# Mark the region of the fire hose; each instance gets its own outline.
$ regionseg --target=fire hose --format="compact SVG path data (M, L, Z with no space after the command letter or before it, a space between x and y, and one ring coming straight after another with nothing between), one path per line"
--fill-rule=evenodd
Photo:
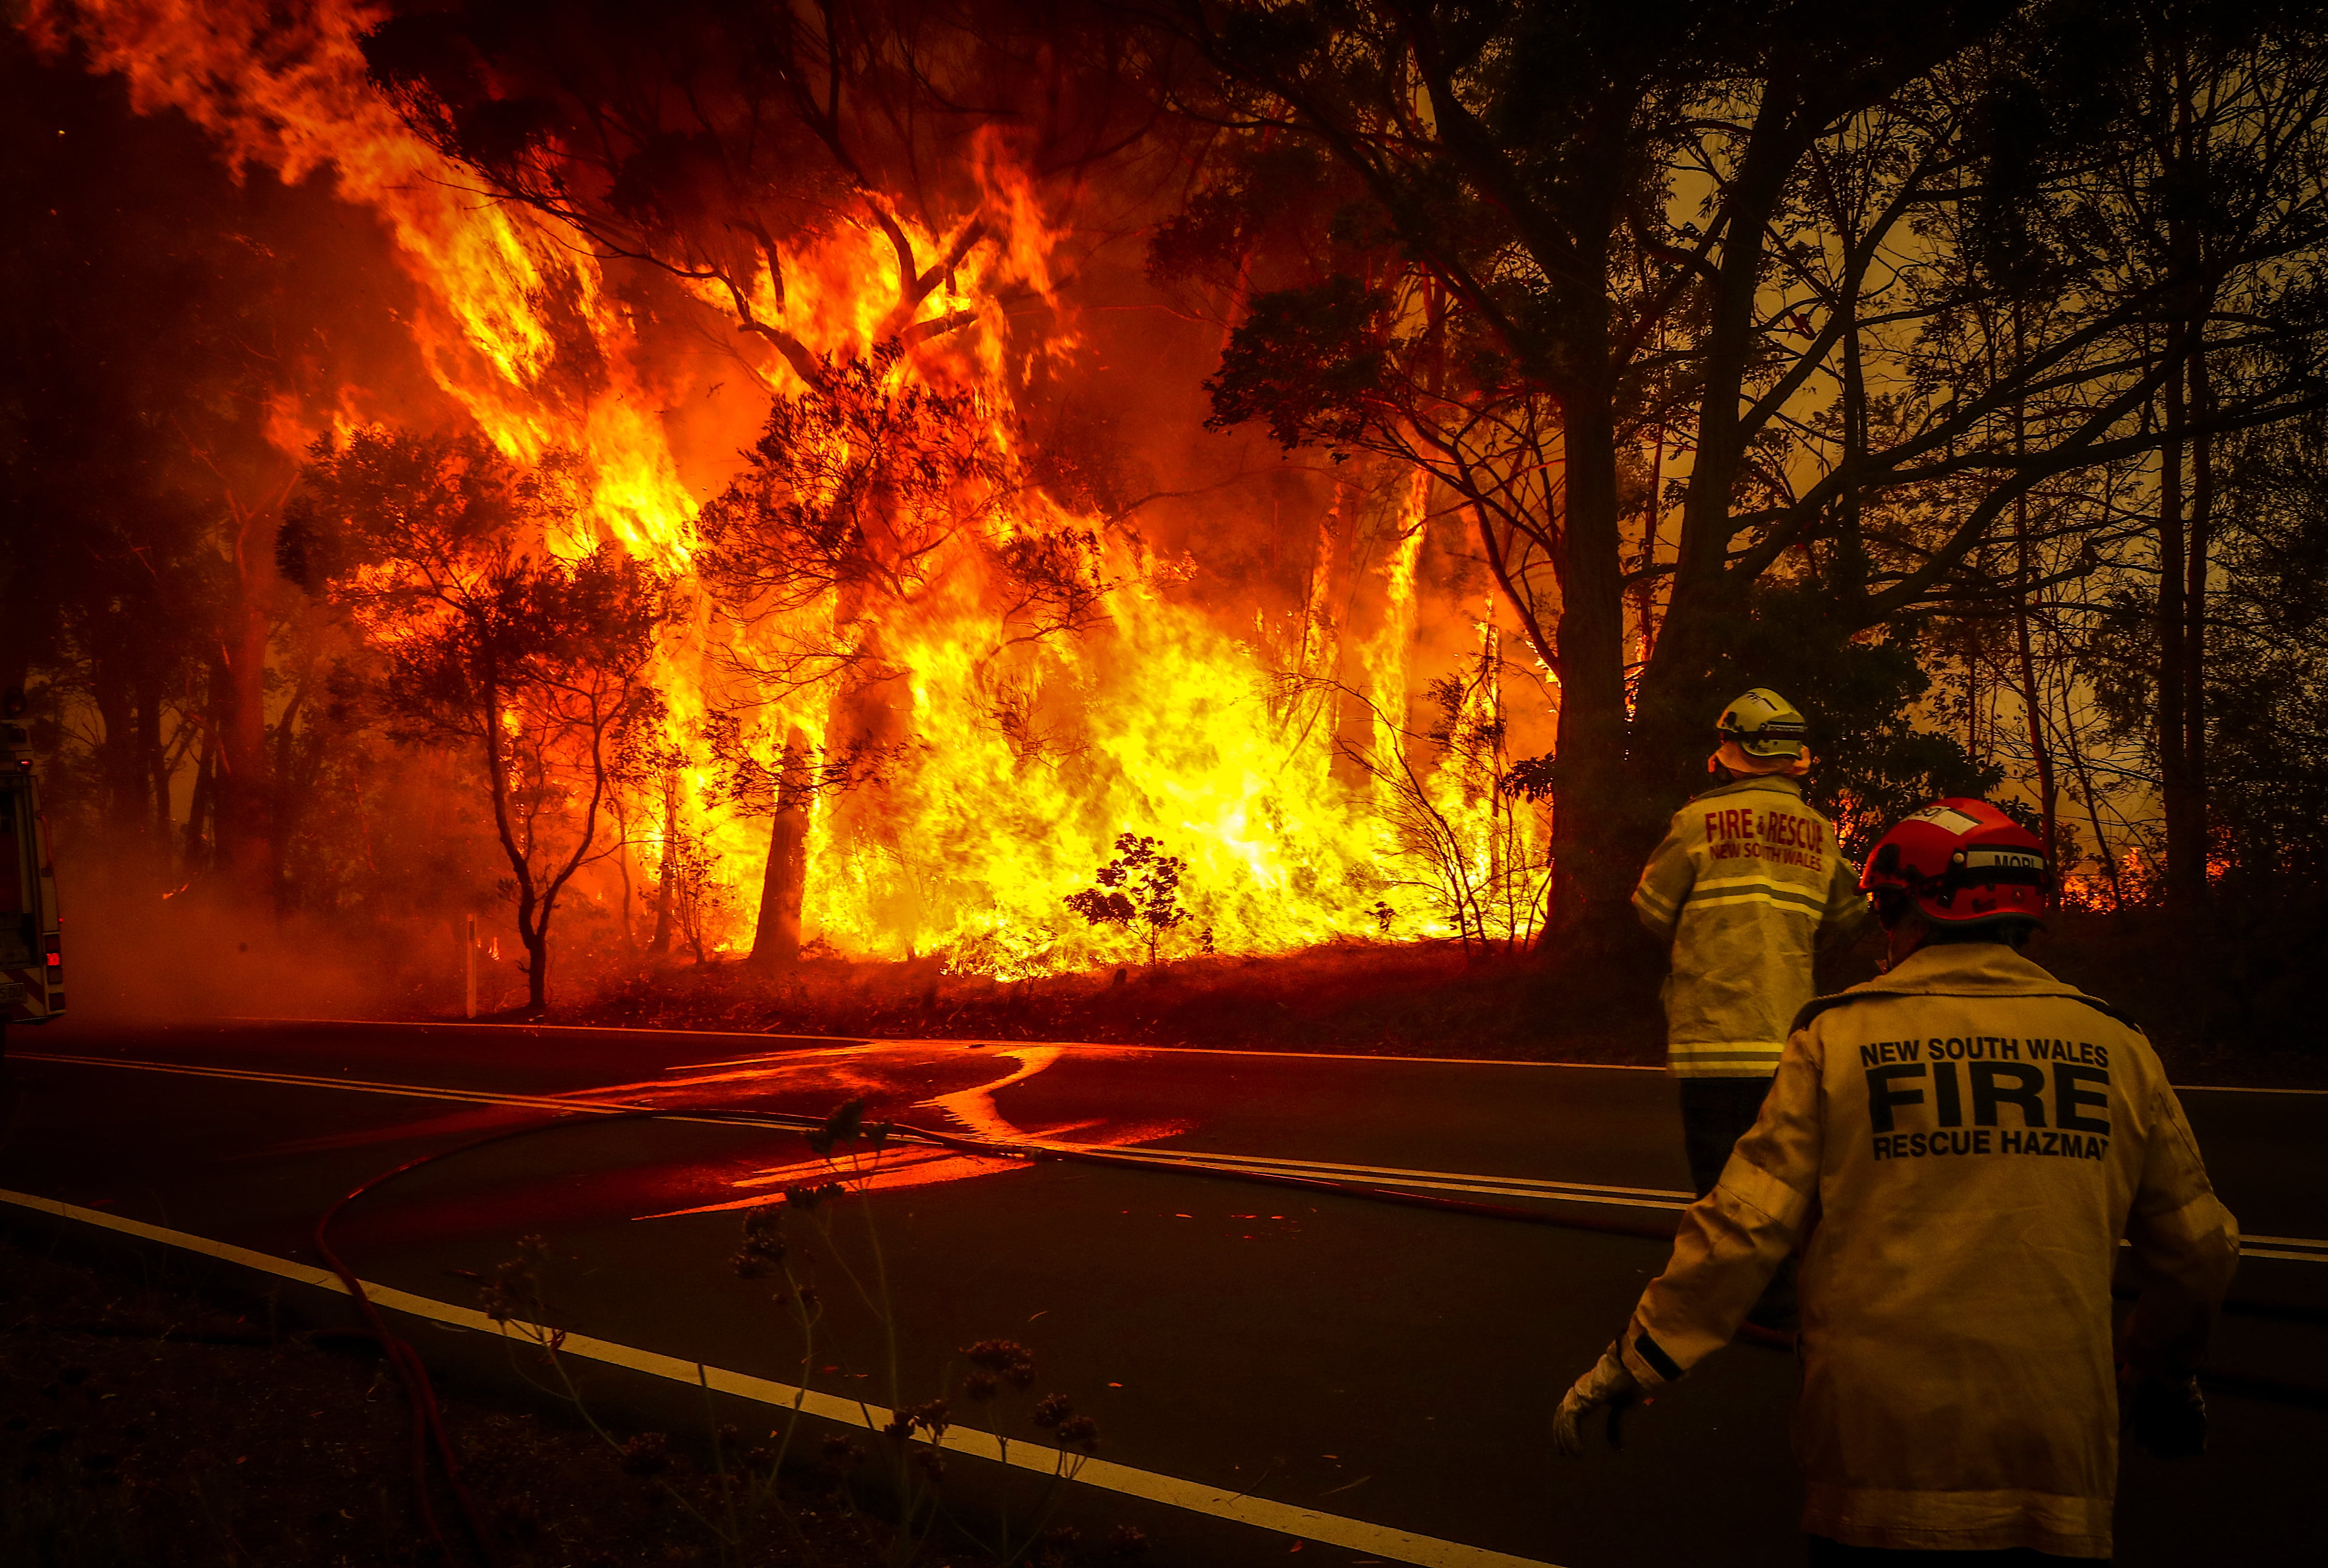
M361 1182L333 1203L316 1222L312 1239L318 1253L341 1281L365 1323L365 1337L374 1339L400 1379L411 1413L410 1444L413 1491L424 1527L442 1563L450 1561L450 1548L430 1499L429 1462L433 1455L456 1503L467 1533L488 1568L497 1561L493 1539L466 1486L444 1427L433 1384L416 1349L390 1329L359 1279L326 1238L330 1225L354 1200L420 1167L502 1141L565 1126L590 1124L597 1121L655 1118L664 1113L651 1110L631 1110L580 1120L563 1116L501 1131L413 1158Z
M465 1484L444 1428L435 1391L417 1351L390 1330L356 1275L327 1241L327 1228L354 1200L418 1168L506 1141L559 1129L622 1121L668 1120L810 1131L828 1126L826 1118L771 1112L665 1110L636 1107L595 1107L509 1129L417 1157L361 1182L334 1203L317 1222L313 1237L318 1252L341 1281L405 1387L412 1413L413 1485L425 1527L440 1553L450 1551L428 1497L428 1460L432 1452L458 1505L465 1529L488 1565L494 1561L492 1539ZM1082 1164L1188 1175L1560 1228L1670 1242L1674 1226L1651 1221L1610 1218L1175 1159L1167 1153L1141 1154L1047 1142L1006 1142L892 1122L891 1136L981 1158ZM2229 1392L2279 1397L2314 1407L2328 1406L2328 1394L2305 1386L2239 1375L2206 1374ZM2328 1309L2229 1298L2221 1305L2225 1313L2328 1324ZM2126 1300L2135 1293L2119 1288L2112 1294Z

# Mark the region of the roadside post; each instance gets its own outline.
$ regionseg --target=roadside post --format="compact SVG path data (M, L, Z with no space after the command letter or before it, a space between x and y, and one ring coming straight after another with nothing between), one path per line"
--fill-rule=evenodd
M474 1019L476 1015L476 952L477 944L476 916L472 913L465 916L465 1018Z

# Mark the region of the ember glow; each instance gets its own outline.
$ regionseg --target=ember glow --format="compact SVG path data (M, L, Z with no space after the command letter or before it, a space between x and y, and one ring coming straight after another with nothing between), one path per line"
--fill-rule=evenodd
M878 707L886 757L877 783L817 795L810 806L803 934L850 957L943 954L950 968L1013 978L1126 959L1137 944L1065 909L1124 831L1152 835L1188 864L1171 952L1272 953L1339 938L1451 934L1466 918L1497 936L1534 923L1532 886L1510 869L1540 861L1545 826L1531 808L1499 800L1478 766L1418 756L1406 780L1349 766L1348 749L1415 757L1394 734L1425 681L1496 644L1484 601L1420 606L1429 486L1402 478L1319 519L1310 605L1272 609L1213 591L1204 564L1027 483L964 503L972 522L944 537L906 590L870 609L841 589L764 616L738 616L700 592L658 669L675 744L694 746L715 713L745 713L745 740L770 768L789 735L828 761L864 737L844 732ZM739 335L744 368L649 334L584 238L475 192L474 179L421 140L368 79L360 41L380 14L356 4L270 8L247 0L93 0L67 9L36 5L35 27L127 80L141 111L180 110L213 136L245 177L296 180L326 170L343 198L380 215L418 300L404 324L446 408L390 408L364 387L277 410L273 439L295 455L324 432L378 423L441 426L464 415L515 461L577 454L590 496L573 536L543 541L566 556L610 541L694 585L699 511L755 438L770 401L806 389L783 353ZM888 237L869 220L838 223L792 259L781 290L764 267L749 308L833 363L878 363L887 390L919 386L971 400L983 442L1013 465L1024 440L1018 392L1030 363L1071 369L1092 354L1061 257L1067 232L999 136L957 147L981 200L936 229L899 218L918 258L962 257L940 288L907 304ZM715 857L717 950L749 949L769 850L769 822L706 798L717 772L701 759L677 794L682 823ZM802 641L854 641L895 672L873 699L821 684L746 691L737 667L768 667ZM1088 616L1031 631L1003 564L1016 544L1052 550L1094 595ZM1504 700L1494 679L1465 696L1458 722L1496 728ZM1502 887L1497 911L1450 914L1446 867L1458 884ZM1436 885L1414 865L1419 812L1443 869ZM732 330L736 301L697 279L703 311ZM912 324L943 323L892 361L876 351ZM652 876L660 829L635 825L634 864ZM1457 641L1418 653L1418 626L1443 623ZM1363 570L1351 568L1346 544L1365 530L1376 545ZM604 875L583 896L611 897Z

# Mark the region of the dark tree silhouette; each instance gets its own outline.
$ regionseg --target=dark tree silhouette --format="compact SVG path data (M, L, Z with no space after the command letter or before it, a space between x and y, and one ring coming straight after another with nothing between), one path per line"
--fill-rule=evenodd
M1178 901L1187 865L1185 859L1165 854L1159 840L1126 831L1116 840L1116 855L1094 871L1095 886L1065 897L1065 905L1093 925L1112 925L1134 933L1144 944L1151 968L1157 962L1159 944L1165 934L1193 918Z
M647 677L661 630L675 617L671 584L611 544L570 559L549 553L546 536L572 528L581 494L572 462L556 457L522 470L475 435L429 437L372 427L316 444L278 540L284 575L323 592L348 613L383 661L377 696L397 739L473 748L511 876L506 885L528 957L529 1013L546 1008L551 921L560 895L580 869L622 846L605 831L610 793L655 734L665 709Z

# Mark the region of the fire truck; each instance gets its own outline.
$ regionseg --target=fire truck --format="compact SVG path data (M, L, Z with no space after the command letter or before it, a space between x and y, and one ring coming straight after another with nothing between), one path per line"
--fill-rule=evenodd
M45 1022L61 1016L65 1009L57 893L45 820L39 808L29 730L16 721L23 710L22 695L11 692L0 697L0 1050L4 1050L8 1025Z

